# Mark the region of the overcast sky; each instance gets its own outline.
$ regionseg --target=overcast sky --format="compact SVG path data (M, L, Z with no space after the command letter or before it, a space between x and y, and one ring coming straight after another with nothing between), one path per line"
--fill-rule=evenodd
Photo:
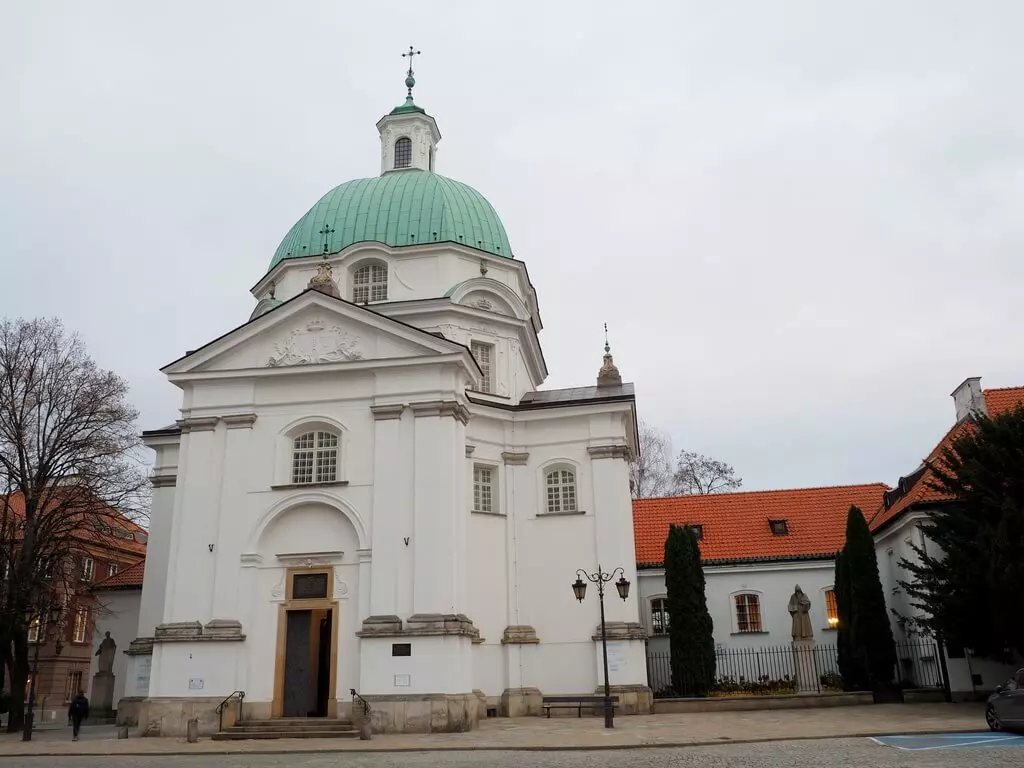
M1024 2L947 1L527 2L53 2L8 0L0 6L0 272L4 316L57 315L82 334L97 362L126 376L145 429L175 420L181 392L163 380L159 367L247 320L255 302L249 294L289 227L332 185L380 172L376 120L404 98L402 50L418 46L416 97L442 129L437 170L480 189L499 210L517 258L527 263L541 303L550 387L591 384L601 363L601 324L608 321L616 364L637 387L639 414L670 433L676 445L730 461L750 489L886 481L911 471L954 420L950 391L967 376L980 375L986 388L1024 384L1024 100Z

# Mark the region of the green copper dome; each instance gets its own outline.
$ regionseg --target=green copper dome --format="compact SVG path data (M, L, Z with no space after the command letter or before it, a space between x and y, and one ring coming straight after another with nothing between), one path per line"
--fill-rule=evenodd
M276 251L268 269L273 269L281 260L323 254L326 225L327 252L335 253L355 243L373 241L396 247L438 242L452 242L462 244L499 256L512 258L512 251L504 228L493 207L481 194L469 186L431 172L413 169L346 182L328 192L292 227Z

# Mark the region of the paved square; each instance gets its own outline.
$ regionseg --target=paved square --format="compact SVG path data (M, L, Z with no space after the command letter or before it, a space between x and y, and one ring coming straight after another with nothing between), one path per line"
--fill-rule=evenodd
M996 746L1005 747L1015 746L1024 747L1024 735L1001 732L980 731L978 732L947 734L900 735L871 737L876 743L906 751L927 751Z

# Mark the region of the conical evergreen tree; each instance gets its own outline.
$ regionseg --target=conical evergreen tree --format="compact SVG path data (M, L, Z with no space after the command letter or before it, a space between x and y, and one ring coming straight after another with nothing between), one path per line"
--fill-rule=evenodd
M874 541L861 510L853 505L848 514L846 530L846 542L837 563L837 604L842 634L841 643L841 671L845 665L844 687L878 690L892 683L896 668L896 649L878 569Z
M854 616L851 595L850 574L843 552L839 551L836 556L834 584L837 612L839 621L837 631L837 660L844 690L857 690L867 688L870 683L863 654L857 654L852 640Z
M690 527L671 525L665 546L665 565L670 646L673 687L679 696L708 696L714 681L716 663L713 636L713 622L707 608L704 576L696 533Z

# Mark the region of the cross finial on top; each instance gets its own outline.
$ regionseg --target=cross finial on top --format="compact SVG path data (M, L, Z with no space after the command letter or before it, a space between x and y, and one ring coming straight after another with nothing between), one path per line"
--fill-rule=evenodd
M413 58L417 55L421 55L421 51L415 50L413 46L410 45L408 52L402 54L402 58L409 57L409 65L407 73L407 77L405 82L408 90L408 98L412 99L412 89L415 84L413 65Z
M605 341L604 350L606 354L610 354L610 347L608 337L608 330L607 323L604 323L604 331Z
M336 231L326 223L319 232L323 237L323 248L322 253L326 256L329 250L329 244L330 236Z

